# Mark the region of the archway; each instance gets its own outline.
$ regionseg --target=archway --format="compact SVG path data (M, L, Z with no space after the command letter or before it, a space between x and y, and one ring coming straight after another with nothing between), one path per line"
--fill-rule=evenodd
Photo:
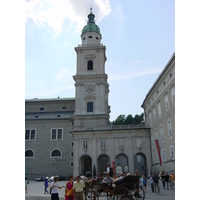
M92 175L92 161L91 157L87 155L83 155L80 159L80 166L81 170L80 168L81 174L82 174L87 177L91 177Z
M109 156L108 156L104 154L105 155L100 155L98 159L98 173L104 174L102 173L105 172L107 171L107 163L111 164L110 163L110 159Z
M129 171L128 166L128 159L126 155L124 154L120 154L116 157L115 162L115 166L117 170L118 168L121 169L121 172L116 171L116 173L127 172Z
M139 173L139 175L144 174L146 176L148 172L147 171L146 160L146 156L142 153L137 153L136 155L135 153L134 160L134 173L137 169Z

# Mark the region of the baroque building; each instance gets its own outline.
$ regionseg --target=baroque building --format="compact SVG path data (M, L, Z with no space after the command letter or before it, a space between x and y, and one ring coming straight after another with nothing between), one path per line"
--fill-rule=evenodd
M175 53L174 53L150 89L145 98L143 102L142 107L144 110L145 117L145 121L146 125L150 127L151 139L152 168L153 171L165 171L170 172L171 170L175 171ZM159 145L159 150L157 149L156 140L158 141ZM161 162L159 157L159 153L161 157Z
M73 77L75 82L75 98L30 99L25 99L25 173L28 178L34 178L40 176L50 176L54 175L65 176L81 174L91 176L95 173L101 173L105 172L107 163L112 165L116 173L125 172L134 173L136 169L141 173L147 174L152 169L152 159L154 160L153 167L156 169L157 164L154 157L152 157L151 151L155 154L155 146L151 143L152 139L152 133L161 126L157 125L157 129L147 120L145 125L126 125L112 126L109 120L110 109L109 100L109 91L108 76L105 72L106 54L106 46L101 43L102 36L99 28L95 22L95 16L91 10L88 16L87 24L83 27L81 35L81 44L74 48L77 55L76 73ZM146 121L150 111L154 113L153 107L149 106L148 103L152 98L150 91L142 104L145 111ZM171 120L171 130L173 134L174 124L172 120L174 116L171 114L166 116ZM161 78L165 83L165 88L168 84L168 78ZM173 135L170 142L174 149ZM161 100L162 118L165 115L162 106ZM166 159L168 156L167 147L165 147L166 155ZM168 99L171 93L167 89ZM163 118L161 123L165 124L165 118ZM171 72L173 79L173 69ZM150 89L152 90L154 95L154 89ZM170 106L169 109L174 109ZM170 85L171 89L174 87Z
M76 74L74 77L76 89L75 104L75 112L73 117L74 161L74 175L88 173L92 176L94 169L101 173L105 172L107 163L113 165L116 172L133 172L137 169L142 172L147 172L151 166L151 156L149 150L150 146L149 137L149 129L144 126L140 127L134 126L111 126L109 120L110 107L108 103L109 86L107 82L108 77L105 72L106 52L106 47L101 42L102 36L99 28L95 23L95 16L91 11L88 17L87 25L83 27L81 37L82 44L75 48L77 55L77 69Z

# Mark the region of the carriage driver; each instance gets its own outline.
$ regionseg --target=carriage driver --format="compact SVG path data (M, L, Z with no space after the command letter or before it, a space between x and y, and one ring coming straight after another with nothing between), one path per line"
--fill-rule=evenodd
M106 173L106 177L101 181L104 182L108 184L109 188L112 188L113 183L113 179L110 177L109 173Z

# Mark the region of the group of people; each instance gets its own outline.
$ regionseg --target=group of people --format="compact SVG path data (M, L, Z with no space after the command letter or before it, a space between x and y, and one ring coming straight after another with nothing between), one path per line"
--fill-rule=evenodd
M53 182L51 182L50 187L51 200L59 200L58 188L59 189L65 188L65 200L74 200L75 197L76 199L77 200L83 200L83 191L85 187L85 185L84 181L81 180L79 174L76 178L76 180L75 182L73 176L69 176L68 179L68 180L65 186L60 186L58 182L59 178L58 176L55 176L53 180ZM44 192L45 194L49 192L47 191L48 185L48 178L47 176L44 182L44 186L45 190Z
M151 186L151 188L152 192L156 194L160 194L160 192L159 179L162 183L163 187L164 190L165 188L165 182L167 186L167 189L169 189L169 183L171 184L171 188L173 189L175 184L175 175L173 171L172 170L170 175L166 174L168 173L162 172L160 176L155 172L153 173L155 174L150 173L149 183Z

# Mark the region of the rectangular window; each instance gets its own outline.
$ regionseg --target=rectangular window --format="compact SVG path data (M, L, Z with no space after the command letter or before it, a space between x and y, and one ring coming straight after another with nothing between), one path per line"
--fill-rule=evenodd
M158 112L160 118L161 115L161 103L159 101L158 106Z
M168 121L168 135L171 136L172 134L171 125L171 121Z
M83 149L86 150L88 149L88 141L84 140L83 143Z
M105 149L106 147L106 142L103 138L103 140L101 140L101 149Z
M123 149L124 147L123 139L119 139L119 148Z
M27 140L32 141L36 139L36 130L34 129L28 129L30 130L26 130L25 133L25 140Z
M31 140L35 140L35 130L31 130Z
M58 139L62 139L62 129L58 129Z
M70 167L73 167L73 162L71 162L70 165Z
M166 161L166 153L164 148L162 151L162 156L163 162Z
M93 102L87 102L87 112L93 112Z
M169 107L168 95L166 93L165 98L165 104L167 111Z
M137 162L141 162L141 155L137 155Z
M30 134L30 130L26 130L25 139L28 140L29 140Z
M163 127L161 126L160 128L161 140L164 140L164 136Z
M173 159L174 159L174 148L172 144L170 147L170 158Z
M154 107L153 109L153 116L155 122L156 120L156 112Z
M54 140L62 140L63 135L62 132L63 134L63 129L58 128L60 129L55 128L53 129L51 129L51 139Z

